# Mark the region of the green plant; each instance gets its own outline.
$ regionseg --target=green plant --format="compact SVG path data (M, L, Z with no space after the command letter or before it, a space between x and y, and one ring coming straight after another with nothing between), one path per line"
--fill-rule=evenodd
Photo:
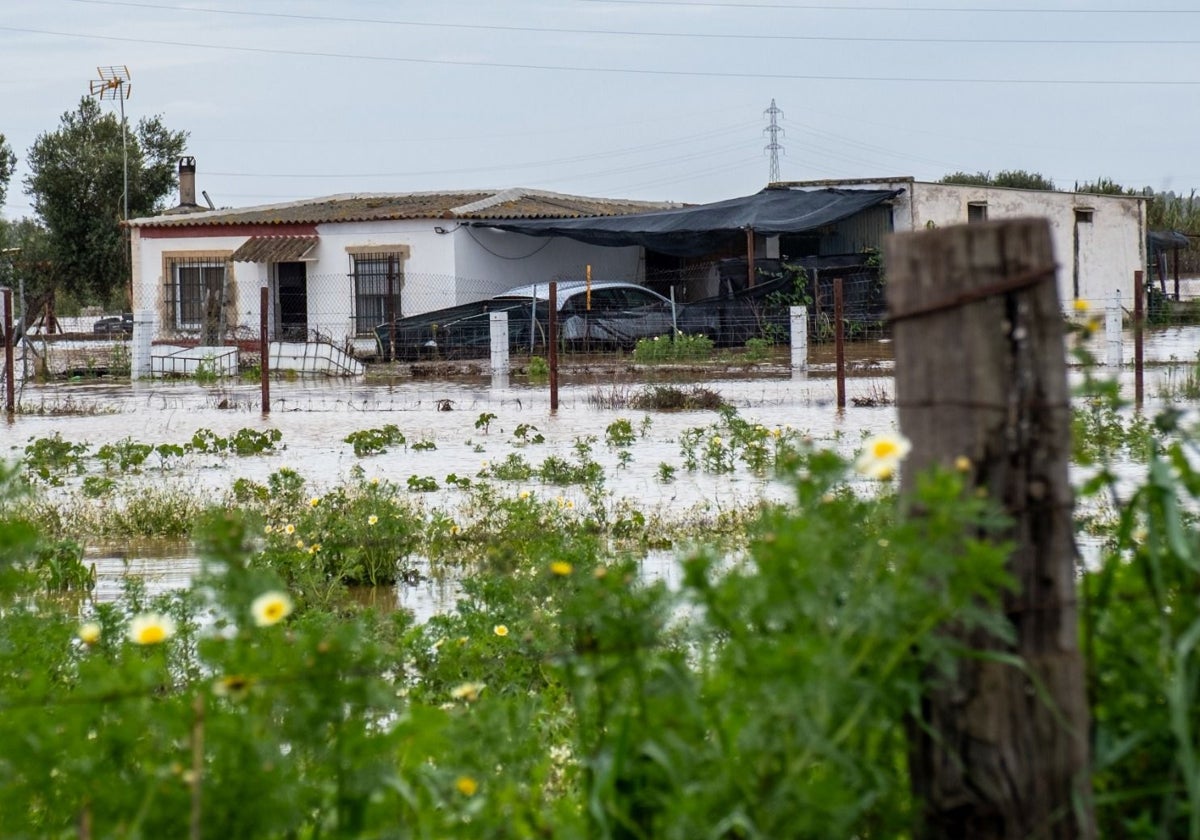
M745 345L745 351L742 355L742 360L749 362L760 362L767 359L774 344L771 340L764 338L753 337L746 340Z
M439 489L439 485L435 478L431 476L422 476L410 475L407 480L407 485L410 490L414 492L433 492Z
M199 384L214 384L220 379L220 375L217 363L215 357L211 356L207 356L198 360L193 375L194 380Z
M385 453L388 446L399 445L406 445L407 439L395 424L388 424L382 427L360 430L351 433L344 438L345 442L352 444L355 455L360 457Z
M60 433L56 432L51 436L32 439L24 448L23 464L27 473L35 476L50 485L59 486L63 484L63 475L81 474L84 469L83 460L88 448L86 444L67 441L62 438Z
M527 375L532 380L545 380L549 375L549 365L546 359L540 356L535 355L530 357L527 369Z
M492 422L497 419L497 415L490 412L484 412L479 415L474 424L475 428L482 431L486 436Z
M521 423L513 430L513 435L518 445L522 446L530 444L539 444L544 443L545 437L538 431L537 427L527 423Z
M611 448L627 448L636 441L632 424L628 419L621 418L611 422L606 428L605 433L606 444Z
M115 465L122 473L133 472L139 472L142 465L155 448L150 445L136 442L128 437L114 444L105 444L98 449L95 457L105 465L106 472Z
M652 364L688 361L696 361L710 358L713 351L713 342L709 337L702 335L691 335L677 333L672 336L648 338L638 340L633 352L634 361L641 364Z
M667 462L660 462L658 469L658 480L663 484L671 483L675 478L676 468Z
M413 451L432 451L437 449L436 443L431 439L423 439L413 443L410 447Z

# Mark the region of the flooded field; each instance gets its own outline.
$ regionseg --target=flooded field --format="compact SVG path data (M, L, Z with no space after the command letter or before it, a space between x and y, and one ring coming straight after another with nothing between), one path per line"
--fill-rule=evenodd
M615 367L563 373L558 411L550 412L548 386L522 377L370 380L303 379L271 383L272 412L262 415L258 383L228 382L206 386L189 381L25 383L19 398L23 411L0 429L0 458L17 459L31 440L55 435L94 448L127 440L154 445L185 443L201 428L226 437L244 428L281 433L278 451L243 458L192 453L166 469L154 469L153 456L140 474L119 477L133 487L165 486L212 498L227 492L238 477L260 482L284 466L301 474L317 492L338 485L360 468L366 476L403 485L414 477L432 479L440 488L421 497L430 508L454 508L458 491L443 482L448 475L471 476L517 452L535 464L553 455L568 460L580 441L590 442L592 457L604 467L605 489L613 501L632 500L643 511L686 516L688 510L721 511L760 498L786 498L786 486L743 469L721 474L682 468L680 443L687 430L711 426L719 420L715 411L645 411L616 407L644 386L649 374ZM896 427L890 346L879 343L852 349L847 409L838 412L829 348L820 348L808 372L792 372L779 366L708 373L696 369L652 376L683 388L701 386L719 393L743 420L772 429L793 428L849 456L865 436ZM99 575L96 598L116 598L125 575L141 577L152 591L184 586L198 567L188 546L153 544L89 549ZM1148 410L1171 395L1193 371L1200 344L1200 328L1176 328L1151 332L1146 343ZM420 585L362 597L391 598L424 616L453 602L454 585L428 580ZM408 442L379 455L356 456L346 435L390 424L399 428ZM505 493L525 492L580 501L578 488L545 486L536 482L502 482ZM605 429L618 420L628 420L638 437L627 455L605 443ZM647 558L647 574L670 577L674 564L669 554ZM1124 393L1132 395L1133 372L1128 365L1118 373ZM77 475L47 494L70 492L81 480ZM673 468L673 480L662 480L664 465ZM1133 355L1131 339L1124 350L1127 363Z

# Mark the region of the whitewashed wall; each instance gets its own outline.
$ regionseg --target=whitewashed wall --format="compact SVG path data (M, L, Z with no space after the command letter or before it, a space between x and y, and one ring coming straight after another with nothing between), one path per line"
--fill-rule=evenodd
M900 179L893 181L858 181L838 185L858 189L885 188L905 190L893 202L893 223L897 232L967 223L969 203L986 202L988 220L1025 217L1044 217L1050 221L1058 273L1059 296L1065 311L1077 296L1099 307L1117 289L1127 309L1133 307L1133 272L1144 268L1146 232L1144 198L945 184ZM1079 224L1078 260L1075 251L1076 208L1092 208L1092 222Z

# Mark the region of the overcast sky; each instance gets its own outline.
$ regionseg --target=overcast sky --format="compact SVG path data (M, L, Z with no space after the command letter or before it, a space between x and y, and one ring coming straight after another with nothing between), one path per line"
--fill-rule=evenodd
M39 134L56 130L63 112L75 108L100 66L126 65L131 75L130 120L159 113L169 128L191 132L187 152L197 160L197 185L219 206L245 206L340 193L526 187L593 196L703 202L753 193L769 180L765 110L774 99L780 110L780 174L786 180L912 175L932 180L952 171L1037 170L1061 187L1106 176L1126 185L1188 192L1200 185L1200 5L1193 0L824 0L463 0L436 2L409 0L0 0L0 130L20 160L3 213L13 219L33 213L24 189L26 152Z

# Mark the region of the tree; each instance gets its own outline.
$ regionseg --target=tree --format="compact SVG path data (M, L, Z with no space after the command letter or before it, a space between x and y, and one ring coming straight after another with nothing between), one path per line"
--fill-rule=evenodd
M1022 170L1003 170L993 176L988 172L980 172L973 174L960 171L946 175L939 182L945 184L971 185L1054 191L1056 188L1052 180L1045 177L1039 173Z
M6 197L7 189L15 168L16 158L4 135L0 133L0 206L4 203Z
M64 113L57 131L40 134L29 151L30 176L24 181L27 193L32 197L34 209L46 226L61 288L84 302L107 303L122 300L129 277L128 250L120 223L124 207L123 189L124 171L121 122L114 113L104 113L96 100L83 96L76 110ZM185 148L188 132L167 130L159 116L141 119L127 136L129 205L130 217L153 215L176 184L175 162Z

